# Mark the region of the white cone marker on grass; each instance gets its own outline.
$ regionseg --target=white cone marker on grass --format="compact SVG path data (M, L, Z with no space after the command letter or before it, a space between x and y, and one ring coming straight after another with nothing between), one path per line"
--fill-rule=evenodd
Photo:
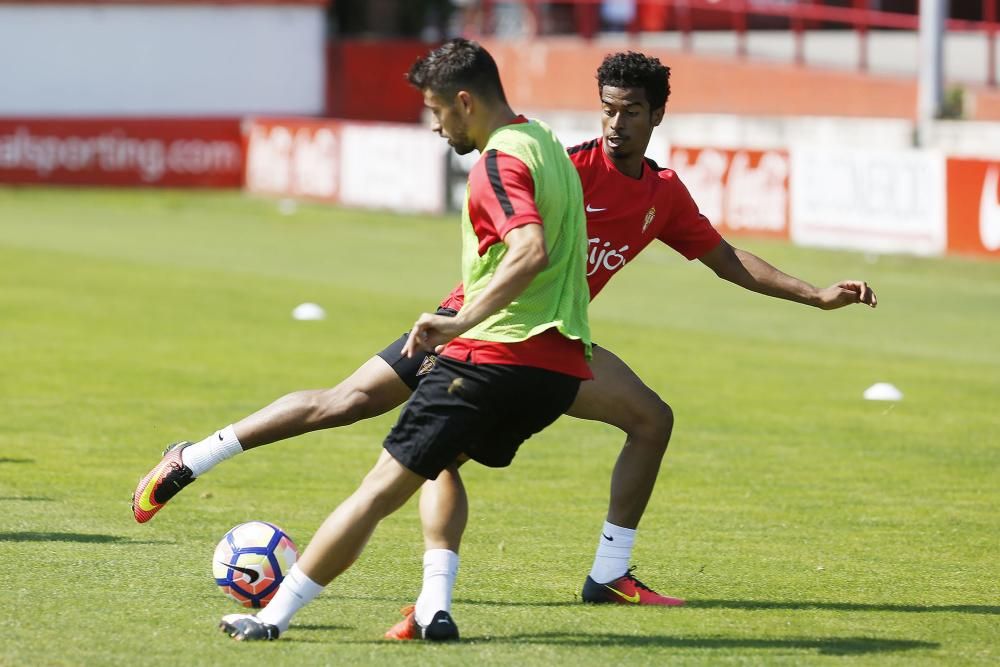
M326 316L325 310L317 304L308 302L297 305L292 312L292 316L295 320L306 321L324 320Z
M903 399L903 394L899 389L890 383L884 382L877 382L863 392L863 398L867 400L880 401L899 401Z

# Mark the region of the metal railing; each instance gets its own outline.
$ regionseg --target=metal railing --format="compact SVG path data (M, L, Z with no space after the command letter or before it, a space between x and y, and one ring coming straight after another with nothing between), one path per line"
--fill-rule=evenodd
M734 31L737 41L737 54L747 56L747 34L755 22L769 22L768 27L778 26L791 31L794 37L794 62L805 63L805 36L807 30L853 30L858 36L858 66L863 72L868 70L868 34L871 29L884 30L918 31L918 14L872 9L873 0L846 0L847 4L833 5L817 0L626 0L623 5L633 9L631 18L621 27L629 34L672 31L680 33L683 49L691 50L693 31L705 29ZM563 32L575 33L588 40L601 31L601 9L609 0L482 0L467 6L470 27L483 34L492 34L501 22L497 16L513 9L527 19L521 27L533 36L549 33L553 24L558 23ZM981 0L981 20L946 19L946 31L983 34L987 42L987 83L992 86L997 86L996 35L999 30L997 0ZM621 8L623 0L611 0ZM935 2L946 0L921 0Z

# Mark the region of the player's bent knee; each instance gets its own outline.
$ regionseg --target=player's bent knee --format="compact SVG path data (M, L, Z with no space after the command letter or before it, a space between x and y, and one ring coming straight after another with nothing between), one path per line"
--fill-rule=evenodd
M384 518L391 514L404 504L412 494L412 490L394 484L373 470L364 480L356 493L358 499L368 512L380 518Z
M668 404L657 398L657 399L639 406L631 427L626 430L633 441L641 442L647 446L659 448L665 451L668 445L674 423L674 413Z

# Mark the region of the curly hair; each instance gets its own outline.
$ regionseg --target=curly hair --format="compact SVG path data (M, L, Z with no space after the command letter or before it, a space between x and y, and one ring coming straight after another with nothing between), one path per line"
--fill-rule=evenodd
M428 90L443 97L453 97L459 90L467 90L484 97L506 103L506 98L495 61L486 49L476 42L461 38L456 38L446 42L426 55L418 59L411 67L407 75L408 82L420 90Z
M657 109L664 106L670 94L669 76L670 68L662 64L659 59L636 52L629 51L616 53L606 56L597 72L597 77L599 93L606 86L625 88L639 87L644 89L651 109Z

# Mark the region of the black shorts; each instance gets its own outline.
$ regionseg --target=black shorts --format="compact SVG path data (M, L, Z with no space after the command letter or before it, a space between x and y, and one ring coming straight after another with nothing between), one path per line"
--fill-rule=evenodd
M381 358L395 371L400 378L411 390L415 390L423 376L427 375L434 366L437 356L423 351L411 358L404 356L402 351L409 334L405 333L400 337L376 355ZM438 308L435 314L453 317L458 313L454 309L446 308Z
M521 443L550 424L569 408L576 396L581 380L558 372L523 366L467 363L446 357L438 357L433 369L423 378L383 445L396 460L410 470L431 480L463 453L488 467L505 467L511 463Z

